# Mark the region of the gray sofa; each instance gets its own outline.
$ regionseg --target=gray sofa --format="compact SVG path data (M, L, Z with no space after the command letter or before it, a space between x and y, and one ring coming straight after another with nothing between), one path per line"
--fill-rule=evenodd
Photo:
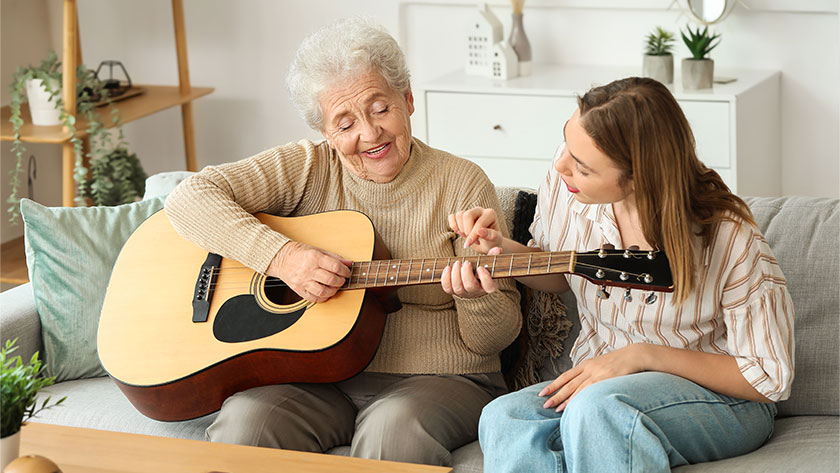
M782 198L749 198L749 203L763 232L769 241L788 280L796 312L796 371L792 394L789 400L780 403L774 434L764 446L750 454L727 460L675 468L679 472L803 471L816 472L840 472L838 449L840 442L839 391L840 385L840 307L838 285L840 278L840 201L833 199L786 197ZM203 440L205 428L213 421L215 414L188 421L170 423L154 421L138 413L108 377L65 381L44 390L41 394L67 398L63 406L46 411L36 419L41 422L108 430ZM19 338L24 359L43 347L40 323L30 283L0 293L0 331L3 339ZM512 228L517 225L522 229L530 220L534 208L519 204L527 200L534 201L526 189L498 188L503 209ZM478 443L472 442L452 452L455 472L481 472L483 459ZM564 351L560 356L545 358L540 369L540 377L551 380L571 364ZM574 323L566 346L570 345L577 332L576 314L574 300L566 300L568 318ZM338 447L328 453L346 454L349 447Z

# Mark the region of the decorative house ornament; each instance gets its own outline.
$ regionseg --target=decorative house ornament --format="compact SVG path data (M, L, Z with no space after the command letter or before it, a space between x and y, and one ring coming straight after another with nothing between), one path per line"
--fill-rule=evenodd
M469 24L467 32L467 44L465 70L467 74L484 76L503 79L512 78L518 76L518 59L513 49L508 43L503 41L503 27L500 21L492 12L486 3L481 3L474 18Z
M508 79L517 77L518 73L518 57L514 49L509 43L504 41L494 44L492 60L491 59L492 75L493 78Z

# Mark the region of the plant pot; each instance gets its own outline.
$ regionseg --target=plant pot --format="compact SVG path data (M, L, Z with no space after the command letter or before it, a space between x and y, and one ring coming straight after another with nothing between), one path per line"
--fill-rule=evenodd
M673 56L669 54L666 55L644 55L643 60L643 76L651 78L665 84L673 84L674 63Z
M0 438L0 472L13 460L19 456L20 444L20 430L14 434Z
M33 124L41 126L52 126L60 124L59 116L61 112L56 105L54 100L49 100L50 96L44 87L41 79L30 79L26 81L27 97ZM58 83L51 84L53 90L58 90Z
M711 59L704 59L698 60L690 58L686 58L682 60L682 65L681 69L683 89L688 90L707 89L713 87L714 67L714 61Z

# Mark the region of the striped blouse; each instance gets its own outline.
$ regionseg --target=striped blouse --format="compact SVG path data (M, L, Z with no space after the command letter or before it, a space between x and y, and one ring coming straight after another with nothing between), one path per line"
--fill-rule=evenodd
M635 343L646 343L734 356L745 379L760 393L772 401L788 399L793 378L794 354L793 307L783 274L766 240L754 226L739 220L725 219L720 225L709 248L705 249L696 279L696 287L682 306L672 305L673 293L658 293L658 299L650 304L645 301L650 292L631 289L632 301L624 300L624 289L612 288L608 298L602 300L595 295L599 287L580 276L565 275L576 297L582 329L570 353L574 364ZM534 220L530 228L533 238L528 245L548 251L588 251L610 244L622 249L618 228L611 204L584 204L576 201L552 166L539 190Z

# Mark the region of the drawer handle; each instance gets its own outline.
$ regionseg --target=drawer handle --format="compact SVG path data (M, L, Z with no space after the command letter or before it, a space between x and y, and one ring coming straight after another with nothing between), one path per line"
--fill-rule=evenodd
M502 126L499 124L497 124L493 126L493 130L497 130L498 131L502 130Z

